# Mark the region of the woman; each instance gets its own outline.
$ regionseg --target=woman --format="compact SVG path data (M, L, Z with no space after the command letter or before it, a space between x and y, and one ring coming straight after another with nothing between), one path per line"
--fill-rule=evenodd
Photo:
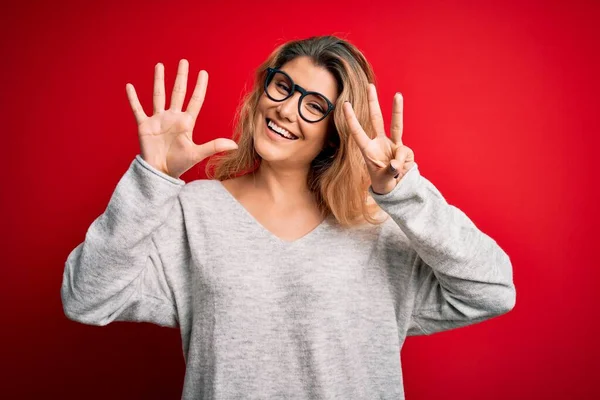
M327 36L289 42L277 48L258 70L254 88L243 101L234 140L221 138L196 146L191 135L206 92L208 75L201 70L187 110L182 112L188 71L187 60L180 61L169 110L165 110L163 65L156 65L153 116L146 116L130 83L126 89L137 122L141 150L115 189L105 212L92 223L83 242L70 253L65 266L61 294L66 317L86 324L105 325L113 321L139 321L180 328L186 366L183 399L282 398L309 399L404 399L399 353L406 336L428 334L473 324L510 311L516 302L511 263L506 253L459 209L447 203L433 184L420 174L411 149L402 143L402 95L394 96L392 124L387 138L370 67L358 48L337 37ZM207 167L210 179L185 183L179 177L202 159L223 151L230 152L211 159Z

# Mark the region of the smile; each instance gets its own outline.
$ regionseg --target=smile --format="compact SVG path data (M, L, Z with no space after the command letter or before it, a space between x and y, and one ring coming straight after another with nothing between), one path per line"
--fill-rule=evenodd
M267 125L268 129L272 131L278 135L288 140L296 140L299 138L298 137L284 129L275 124L272 120L266 118Z

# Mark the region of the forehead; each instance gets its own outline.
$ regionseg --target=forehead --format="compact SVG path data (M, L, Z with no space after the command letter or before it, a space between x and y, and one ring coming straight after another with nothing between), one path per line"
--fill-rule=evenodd
M324 67L316 66L309 57L301 56L289 61L279 68L287 73L293 79L295 83L308 91L313 91L318 92L324 95L334 103L337 98L337 84L334 76Z

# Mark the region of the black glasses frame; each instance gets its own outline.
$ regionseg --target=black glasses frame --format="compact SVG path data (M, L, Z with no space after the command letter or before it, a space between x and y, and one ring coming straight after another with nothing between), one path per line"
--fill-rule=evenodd
M329 115L329 113L335 109L335 105L326 97L320 93L312 91L308 91L294 83L291 77L285 72L279 69L269 67L266 71L268 72L265 79L264 88L265 94L272 100L277 102L281 102L286 100L292 96L297 91L301 93L298 103L298 112L301 118L307 122L311 123L315 123L321 121ZM309 94L313 94L321 96L327 102L328 108L320 119L312 121L304 117L301 111L301 106L303 98ZM288 78L292 85L291 89L289 93L285 98L281 99L276 99L270 96L267 89L275 73L282 73Z

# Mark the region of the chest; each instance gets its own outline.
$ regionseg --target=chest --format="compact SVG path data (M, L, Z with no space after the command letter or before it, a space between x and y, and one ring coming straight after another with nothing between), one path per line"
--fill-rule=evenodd
M275 209L259 204L252 202L246 202L242 204L251 218L263 229L278 239L289 242L295 241L305 236L319 226L323 219L318 210L294 209Z
M222 181L223 188L229 192L230 200L233 200L233 206L239 211L246 222L253 223L277 239L288 242L293 242L305 236L319 226L323 220L323 217L311 198L302 199L291 199L275 203L264 194L258 191L242 179Z
M199 276L192 281L205 283L210 293L203 293L223 304L228 304L232 309L250 311L254 309L272 310L289 309L290 304L321 313L362 303L368 300L382 300L390 294L389 288L395 278L395 269L388 261L375 240L340 232L337 227L326 224L299 240L288 242L280 241L253 221L236 218L229 223L225 220L218 224L207 224L198 235L190 231L192 244L191 249L196 267L193 272Z
M393 310L391 292L389 288L389 277L385 266L372 259L373 255L368 248L352 247L333 243L327 245L309 240L301 244L277 246L268 238L257 238L251 247L236 243L237 234L233 234L231 244L225 244L221 241L212 243L202 256L203 262L195 272L200 275L195 281L204 283L209 292L203 292L203 297L212 301L217 320L232 328L236 326L252 327L283 326L289 320L310 323L320 321L324 324L339 319L340 325L373 313L369 308ZM243 228L238 233L243 236Z

